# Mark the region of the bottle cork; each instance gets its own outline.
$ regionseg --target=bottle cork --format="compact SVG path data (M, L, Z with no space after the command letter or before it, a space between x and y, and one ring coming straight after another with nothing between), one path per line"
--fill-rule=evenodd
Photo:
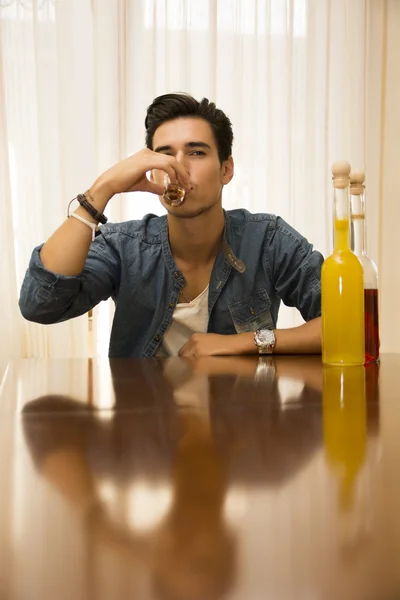
M350 186L351 194L356 195L361 195L364 191L365 188L364 184L365 178L365 173L361 171L355 171L350 173Z
M344 189L349 186L350 178L350 174L351 168L350 164L346 161L336 161L332 166L333 184L335 188L340 189Z

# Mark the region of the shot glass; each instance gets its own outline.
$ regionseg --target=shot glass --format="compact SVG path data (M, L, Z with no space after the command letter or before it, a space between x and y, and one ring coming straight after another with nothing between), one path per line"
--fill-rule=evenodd
M180 206L184 201L186 192L184 188L178 183L172 183L168 174L165 174L164 181L164 190L163 197L165 202L169 205L175 207Z

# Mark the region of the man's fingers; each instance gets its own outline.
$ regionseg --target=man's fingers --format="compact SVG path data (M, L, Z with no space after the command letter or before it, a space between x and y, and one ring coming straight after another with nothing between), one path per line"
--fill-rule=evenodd
M162 196L164 192L164 187L161 185L151 181L147 181L149 182L143 186L147 189L142 190L148 192L153 193L159 196Z
M189 340L182 346L183 347L179 350L178 355L184 357L189 357L193 355L193 345L191 342L191 340Z
M187 343L179 350L178 355L182 357L185 356L186 349L187 347Z
M175 171L177 178L182 185L188 190L190 190L190 182L189 175L186 169L179 162L175 160L172 166Z
M190 189L190 181L189 174L185 167L178 161L173 157L164 157L170 160L165 160L160 168L166 172L167 172L171 180L171 182L176 183L179 181L185 188Z
M170 178L171 183L177 183L177 177L176 170L168 161L164 161L166 162L163 162L161 166L160 165L161 170L168 174L169 178Z

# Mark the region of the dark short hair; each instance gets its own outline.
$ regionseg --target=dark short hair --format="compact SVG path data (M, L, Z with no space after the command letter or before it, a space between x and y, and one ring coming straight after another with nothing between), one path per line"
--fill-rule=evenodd
M223 111L217 108L214 102L210 102L207 98L203 98L200 102L187 93L172 93L158 96L148 108L145 121L146 135L146 147L153 150L153 139L156 129L165 122L178 118L185 117L201 118L207 121L211 126L218 150L219 159L221 163L229 158L232 153L233 134L232 125L230 120Z

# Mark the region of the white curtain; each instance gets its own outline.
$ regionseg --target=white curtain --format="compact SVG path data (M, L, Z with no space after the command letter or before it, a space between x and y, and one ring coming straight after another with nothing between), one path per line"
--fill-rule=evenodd
M49 328L25 323L16 309L18 291L33 247L46 239L65 218L67 201L86 189L103 170L144 146L144 119L146 108L157 95L175 90L213 99L230 117L234 125L236 175L224 194L224 208L245 207L252 211L279 213L326 255L331 249L331 202L330 165L335 159L347 158L356 169L366 169L369 194L369 236L372 257L382 259L382 214L386 214L382 198L383 86L386 77L388 1L382 0L91 0L0 0L0 89L1 115L0 149L2 250L0 264L2 329L2 365L11 356L80 356L88 353L88 316ZM111 221L141 218L146 212L163 213L157 198L150 195L129 194L114 198L107 209ZM94 310L94 354L106 354L112 315L112 303L104 303ZM295 310L282 308L280 326L289 326L301 322ZM392 349L389 337L382 336L383 349ZM393 1L391 18L398 18ZM391 297L390 283L384 293Z

